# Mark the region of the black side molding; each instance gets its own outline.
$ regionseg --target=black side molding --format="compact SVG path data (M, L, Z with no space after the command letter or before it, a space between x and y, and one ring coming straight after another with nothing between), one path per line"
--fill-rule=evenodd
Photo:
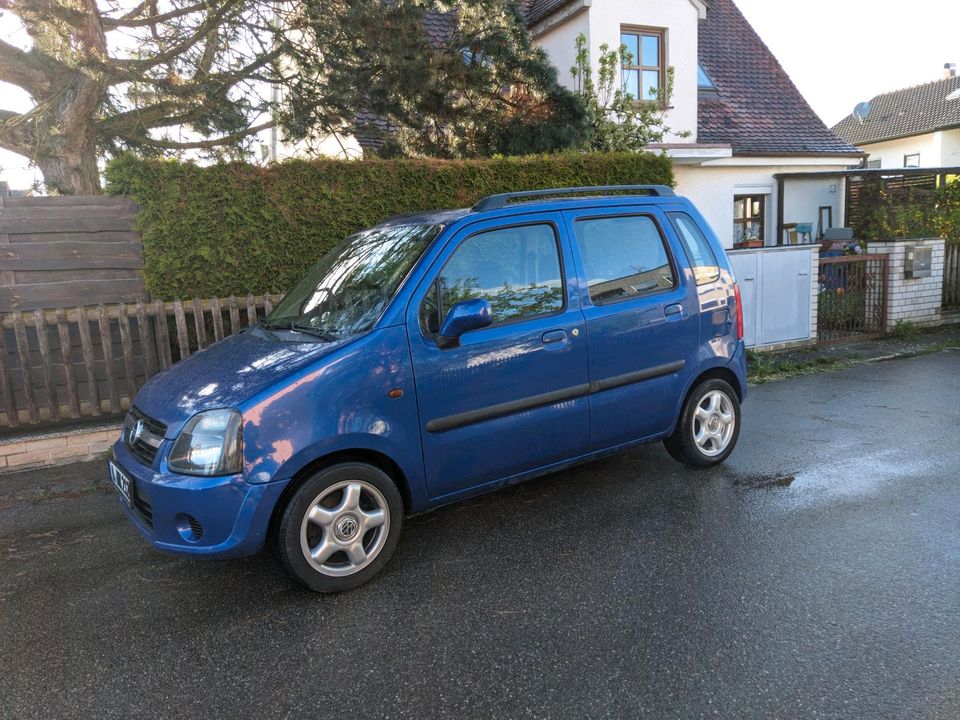
M439 432L540 407L555 404L586 395L590 392L590 384L582 384L560 390L489 406L432 420L427 423L426 428L429 432Z
M674 373L684 368L685 364L684 359L633 372L607 378L590 383L590 390L591 394L642 381Z
M558 403L653 378L671 374L680 370L685 366L685 361L680 360L650 368L608 378L591 383L578 385L560 390L489 406L428 421L425 428L430 432L440 432L544 406Z

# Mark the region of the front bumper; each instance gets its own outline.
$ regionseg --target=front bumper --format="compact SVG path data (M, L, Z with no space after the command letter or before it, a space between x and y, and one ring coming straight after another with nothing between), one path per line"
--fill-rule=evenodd
M279 481L261 484L249 483L240 475L216 477L191 477L167 472L162 460L159 470L142 465L120 439L113 447L113 461L133 482L130 505L118 494L118 501L137 530L157 549L178 554L216 558L236 558L255 554L263 548L274 508L288 481Z

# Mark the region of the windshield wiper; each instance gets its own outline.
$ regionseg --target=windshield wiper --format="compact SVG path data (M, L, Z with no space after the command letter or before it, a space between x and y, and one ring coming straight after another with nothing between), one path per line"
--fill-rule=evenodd
M284 329L305 334L308 334L328 342L332 342L339 339L337 334L329 330L313 327L309 325L295 322L296 321L286 321L282 322L277 322L263 325L268 329Z

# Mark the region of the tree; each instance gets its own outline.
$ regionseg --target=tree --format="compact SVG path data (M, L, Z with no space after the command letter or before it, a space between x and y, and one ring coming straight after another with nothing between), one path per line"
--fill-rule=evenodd
M362 131L385 142L381 154L423 155L447 157L548 152L578 146L586 130L584 108L578 98L558 83L556 71L542 50L533 46L518 2L506 0L465 0L457 3L434 0L322 0L306 0L305 12L297 18L290 55L300 74L283 122L295 135L319 127L334 133L352 131L359 110L366 125Z
M278 123L291 141L318 133L351 134L359 118L370 118L389 140L385 152L454 156L547 151L573 145L583 131L583 109L577 98L557 85L555 72L541 51L533 48L516 1L486 0L446 3L435 0L308 0L294 3L277 0L144 0L131 7L136 0L0 0L0 8L15 13L33 44L27 51L0 40L0 80L27 90L34 104L27 113L0 109L0 146L29 158L39 166L49 189L66 194L99 192L98 158L127 149L154 154L179 154L189 151L217 157L242 155L256 133ZM431 33L432 23L443 27L442 38Z
M576 39L575 65L571 69L577 92L581 97L586 109L588 130L582 149L591 151L618 152L641 150L651 144L662 142L665 136L674 132L666 125L664 109L668 106L673 87L673 68L668 68L665 86L659 89L655 100L638 99L624 91L619 79L621 66L633 64L633 59L626 46L621 44L617 50L611 50L607 44L601 44L596 84L593 77L586 37L581 33ZM680 137L687 137L690 132L685 131L674 134Z
M0 40L0 79L26 90L35 104L26 113L0 109L0 145L37 163L49 189L66 194L99 192L98 158L103 151L110 153L126 148L152 153L174 153L190 150L218 153L239 151L248 137L272 124L264 82L277 82L280 52L273 29L273 5L265 0L145 0L132 7L124 7L119 0L0 0L0 7L16 15L33 44L27 51Z

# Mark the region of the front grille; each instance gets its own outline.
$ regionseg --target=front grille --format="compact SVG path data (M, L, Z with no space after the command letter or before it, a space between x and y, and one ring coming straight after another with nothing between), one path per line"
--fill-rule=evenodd
M146 466L152 466L163 440L166 429L165 425L149 417L133 406L125 417L123 434L126 446L137 459Z

